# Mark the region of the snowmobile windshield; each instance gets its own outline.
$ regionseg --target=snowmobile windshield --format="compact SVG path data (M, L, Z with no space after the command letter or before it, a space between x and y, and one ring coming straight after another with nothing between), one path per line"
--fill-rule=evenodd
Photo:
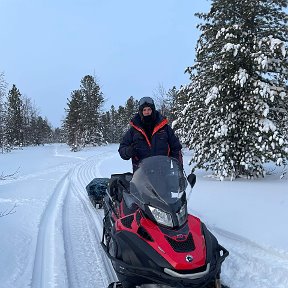
M146 158L139 164L139 168L135 171L130 184L130 192L136 199L145 204L157 204L157 202L161 202L163 204L173 204L178 201L183 195L187 186L187 182L182 169L179 164L178 160L164 156L155 156Z

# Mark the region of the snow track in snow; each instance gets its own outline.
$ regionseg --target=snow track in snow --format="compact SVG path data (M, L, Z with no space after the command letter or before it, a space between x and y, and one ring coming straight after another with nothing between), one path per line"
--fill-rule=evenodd
M59 183L56 187L54 192L50 198L45 210L41 218L37 240L37 244L35 256L34 264L31 287L34 288L40 287L44 288L49 287L54 287L55 285L53 280L55 277L54 266L56 243L55 239L56 235L56 227L55 223L59 214L59 210L61 211L62 207L61 207L67 193L68 187L68 183L66 175Z
M102 223L103 211L95 209L90 202L85 189L86 185L95 177L101 177L99 167L105 159L118 155L114 152L113 154L108 153L104 156L94 156L73 168L63 177L54 190L41 217L37 242L31 286L33 288L65 287L70 288L83 287L87 288L102 287L107 287L109 283L117 279L116 275L109 260L102 249L100 244L102 235Z

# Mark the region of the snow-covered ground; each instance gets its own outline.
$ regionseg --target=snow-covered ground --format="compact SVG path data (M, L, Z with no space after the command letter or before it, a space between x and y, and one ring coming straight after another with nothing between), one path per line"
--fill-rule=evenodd
M85 187L94 177L109 177L110 174L131 171L131 163L120 158L117 152L118 145L109 145L104 147L90 148L76 153L70 152L66 145L57 144L40 147L30 147L5 154L0 154L0 176L10 174L18 170L16 175L0 182L0 215L8 212L15 204L14 213L0 218L0 287L11 288L50 288L54 287L69 288L106 288L108 284L116 278L110 263L101 249L100 242L102 231L102 210L95 210L89 201ZM230 255L225 261L222 268L222 281L232 288L288 288L288 181L287 176L280 180L279 173L275 171L264 179L249 181L243 179L234 181L219 181L206 177L207 173L201 171L197 173L197 183L189 198L189 211L201 218L218 239L221 244L229 250ZM185 169L188 173L189 151L184 151Z

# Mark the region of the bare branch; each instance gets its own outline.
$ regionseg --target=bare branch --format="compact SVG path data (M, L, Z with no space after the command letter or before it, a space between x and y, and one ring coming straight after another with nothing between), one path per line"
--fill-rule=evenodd
M286 176L285 175L287 176L287 165L285 165L281 174L280 179L282 179Z
M8 209L2 212L0 210L0 217L2 217L12 214L13 214L17 211L13 210L18 206L15 204L14 205L9 211Z
M3 180L16 179L16 176L19 172L20 167L18 167L16 171L10 174L5 175L3 172L2 172L0 176L0 180Z

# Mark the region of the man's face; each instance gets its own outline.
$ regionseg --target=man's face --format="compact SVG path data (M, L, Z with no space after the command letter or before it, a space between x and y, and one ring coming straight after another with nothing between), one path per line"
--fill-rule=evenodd
M143 116L148 116L152 114L152 109L149 107L144 107L143 110L142 114L143 112Z

